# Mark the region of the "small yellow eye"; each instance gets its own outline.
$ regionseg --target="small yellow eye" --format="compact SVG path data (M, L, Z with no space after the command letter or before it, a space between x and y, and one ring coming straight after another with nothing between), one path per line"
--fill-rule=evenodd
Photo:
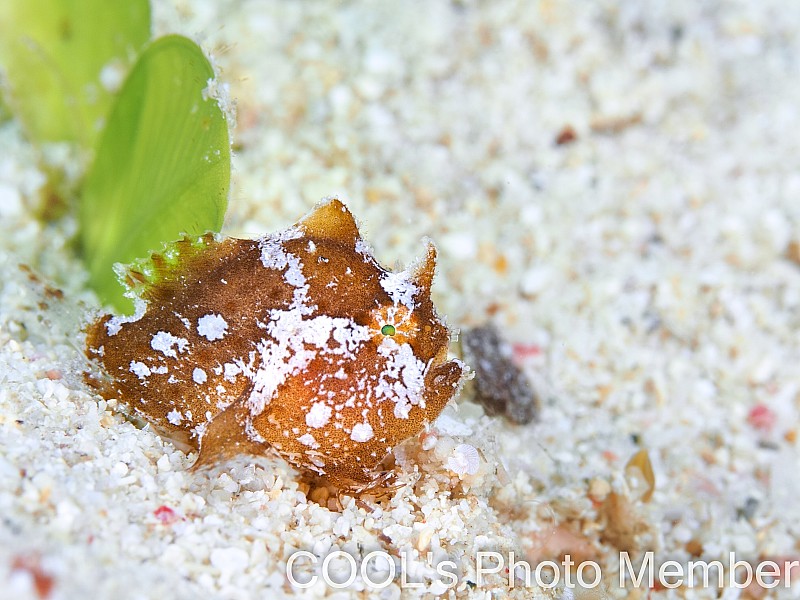
M390 324L385 324L381 329L381 333L386 336L394 336L396 332L396 330L394 326Z

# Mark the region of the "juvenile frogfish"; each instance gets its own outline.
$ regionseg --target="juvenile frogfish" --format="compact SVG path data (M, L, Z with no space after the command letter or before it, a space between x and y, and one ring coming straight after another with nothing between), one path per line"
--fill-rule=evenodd
M461 361L447 359L450 334L429 297L436 261L435 247L429 243L425 257L406 271L393 272L381 267L360 235L352 214L339 200L330 198L289 229L253 240L229 238L208 234L199 238L184 238L123 275L138 310L133 316L103 316L87 328L86 354L106 372L93 380L102 397L119 399L164 435L199 451L198 465L242 452L263 453L272 448L305 474L314 474L344 489L366 489L382 478L381 464L396 445L414 435L436 418L458 389L467 369Z

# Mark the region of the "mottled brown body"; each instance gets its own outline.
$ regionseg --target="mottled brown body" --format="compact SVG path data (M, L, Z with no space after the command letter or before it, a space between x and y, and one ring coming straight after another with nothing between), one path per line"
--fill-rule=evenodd
M200 462L240 452L262 452L271 447L300 469L321 475L336 485L353 488L366 486L380 478L379 465L395 445L420 431L436 417L454 394L465 370L460 360L446 361L450 333L440 320L429 297L436 256L431 244L423 261L408 272L392 273L378 265L360 236L352 215L339 200L329 200L292 228L255 240L204 238L199 245L185 240L152 261L150 269L128 273L129 284L140 287L139 295L146 303L134 318L102 317L88 329L87 354L101 363L110 378L99 385L104 398L117 397L167 435L200 449Z

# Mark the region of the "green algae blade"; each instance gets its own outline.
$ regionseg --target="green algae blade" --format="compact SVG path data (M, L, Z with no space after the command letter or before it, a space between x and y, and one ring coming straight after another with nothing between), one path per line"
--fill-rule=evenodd
M200 48L183 36L172 35L158 39L145 49L122 87L98 146L94 163L87 176L79 210L82 253L90 275L90 284L102 301L123 312L129 312L132 306L115 274L115 263L131 263L185 234L196 235L221 229L227 204L230 176L230 146L226 116L215 99L208 96L207 90L214 77L213 69Z
M105 0L9 0L0 3L0 67L4 75L3 87L8 105L20 120L29 138L37 143L60 141L77 142L84 151L93 147L113 99L114 84L123 78L137 53L150 37L150 8L148 0L127 0L123 2L109 2Z

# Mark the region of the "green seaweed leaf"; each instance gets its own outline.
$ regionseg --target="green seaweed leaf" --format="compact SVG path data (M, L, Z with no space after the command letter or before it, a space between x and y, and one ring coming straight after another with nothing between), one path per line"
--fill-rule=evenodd
M12 117L10 110L7 106L1 94L0 97L0 124L8 120ZM1 81L0 85L2 85Z
M122 311L130 311L133 305L124 295L114 273L114 263L130 263L184 234L196 235L221 229L227 203L230 175L230 152L228 128L225 115L216 101L205 92L214 75L213 69L197 45L183 36L171 35L156 40L144 50L123 86L97 149L95 161L87 177L79 211L82 250L90 275L90 284L103 301Z
M4 72L8 104L20 119L29 137L36 142L57 141L77 141L84 150L93 147L114 95L109 89L115 77L122 78L139 50L150 38L150 8L148 0L129 0L114 2L106 0L7 0L0 3L0 66Z

